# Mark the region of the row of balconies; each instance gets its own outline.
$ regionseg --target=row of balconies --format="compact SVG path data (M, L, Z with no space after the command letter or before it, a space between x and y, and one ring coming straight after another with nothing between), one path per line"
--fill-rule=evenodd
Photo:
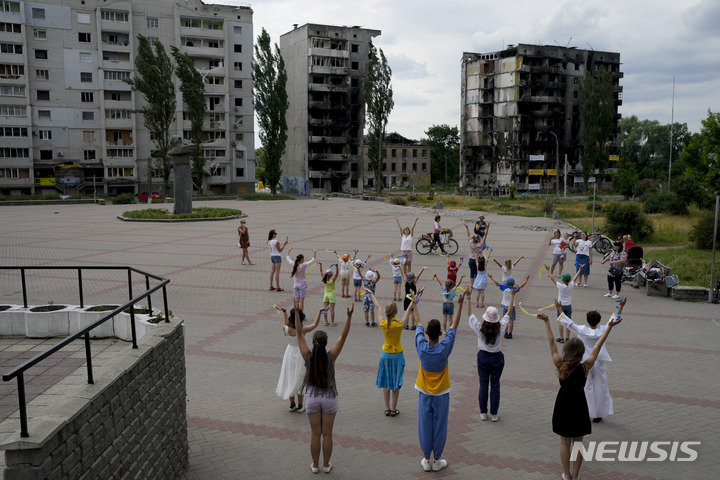
M308 86L308 90L312 92L348 92L349 88L348 85L318 84L320 83L310 83Z
M345 144L349 142L347 136L312 136L312 135L308 137L309 143L318 143L341 144Z

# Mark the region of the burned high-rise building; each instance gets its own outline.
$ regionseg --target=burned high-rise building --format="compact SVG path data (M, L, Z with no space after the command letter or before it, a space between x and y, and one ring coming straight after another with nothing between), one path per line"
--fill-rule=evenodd
M460 189L466 193L481 195L505 194L513 181L518 191L554 191L557 181L567 172L567 185L572 186L582 174L579 158L582 141L580 137L579 91L580 83L586 72L597 73L601 67L610 73L614 86L616 126L620 116L616 111L622 100L620 53L615 53L562 47L519 44L501 51L486 53L464 53L462 61L462 81ZM565 172L565 157L569 167Z

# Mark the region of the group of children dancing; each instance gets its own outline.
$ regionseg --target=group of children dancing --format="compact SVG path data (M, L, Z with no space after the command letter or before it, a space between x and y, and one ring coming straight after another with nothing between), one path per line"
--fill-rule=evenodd
M274 306L283 316L283 331L288 341L276 392L278 396L290 401L290 411L307 412L312 430L311 451L313 473L320 471L319 454L322 446L325 473L331 471L332 429L337 408L334 364L345 342L354 310L354 302L347 310L347 319L340 337L332 349L326 350L327 334L321 330L314 333L311 350L303 337L317 328L323 315L326 326L335 326L335 281L341 276L341 298L350 298L350 278L352 274L355 302L362 302L366 327L380 326L384 339L375 385L383 391L386 417L395 417L401 413L397 407L405 366L401 336L403 329L416 329L415 342L421 364L415 386L419 393L419 435L424 457L420 466L426 471L437 471L448 465L442 456L447 432L450 384L447 368L464 302L467 310L468 324L478 337L477 365L479 381L478 401L481 420L499 421L500 379L505 363L502 347L502 339L512 339L516 314L515 296L527 285L529 274L518 284L513 275L514 269L523 258L507 259L502 263L492 259L503 273L499 282L487 270L493 249L486 243L490 228L481 215L472 232L466 223L469 248L470 283L467 289L462 286L465 275L457 276L464 259L458 263L447 256L445 280L435 273L432 277L438 284L442 301L442 321L432 319L423 329L418 306L425 289L417 286L426 266L415 275L412 271L412 239L415 225L403 228L396 217L401 236L401 254L386 254L392 283L393 301L382 308L376 295L381 272L367 266L370 256L360 261L357 250L340 255L336 250L329 250L338 261L325 270L316 259L317 250L307 263L301 254L291 259L292 246L288 248L286 260L292 265L294 305L289 315L285 307ZM545 322L553 362L557 369L561 387L556 400L552 421L553 431L562 437L560 451L564 480L577 478L582 460L579 456L570 472L570 455L572 444L591 432L591 422L598 422L613 413L604 362L611 361L604 344L610 331L618 324L626 299L619 301L618 312L604 325L600 325L601 315L596 311L587 312L587 327L572 322L571 291L582 271L580 267L573 279L567 272L555 279L552 268L545 266L547 276L557 286L558 294L554 302L558 317L560 336L554 340L547 315L538 312L537 317ZM323 304L312 324L304 325L304 301L307 291L306 272L317 263L324 287ZM502 292L502 315L495 306L484 307L488 277ZM472 312L472 290L476 291L475 308L486 308L480 319ZM270 255L282 250L275 239ZM397 302L403 299L403 311L400 321ZM556 343L564 343L562 355L558 352Z

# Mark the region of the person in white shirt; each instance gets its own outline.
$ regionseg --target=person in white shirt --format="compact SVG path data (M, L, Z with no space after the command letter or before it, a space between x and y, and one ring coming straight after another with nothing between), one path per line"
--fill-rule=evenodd
M412 267L413 251L412 253L413 243L414 229L419 218L416 218L412 227L402 227L397 216L395 218L401 233L401 250L404 260L403 271L406 275L412 271Z
M270 251L271 261L270 284L269 291L285 291L279 285L279 275L282 262L281 252L288 243L288 237L282 245L280 245L277 239L277 233L275 229L269 231L267 243ZM275 277L276 288L273 284L273 277Z
M501 335L506 329L514 310L514 305L515 290L511 290L510 307L507 313L500 319L497 309L490 305L482 316L482 323L472 312L472 302L467 302L467 313L469 317L469 325L478 337L478 344L477 365L480 384L478 398L481 415L481 420L486 421L488 417L488 393L490 397L490 410L491 420L496 423L499 419L498 412L500 400L500 379L505 363L504 356L501 350L502 339Z
M505 260L504 264L501 264L495 259L492 260L502 269L502 283L504 284L507 280L513 276L512 273L514 268L519 262L521 260L525 258L524 256L521 256L513 263L512 259L509 258Z
M519 286L515 288L515 280L511 278L504 279L502 284L498 283L489 273L488 276L495 284L501 288L503 295L502 303L503 309L503 317L509 310L510 300L511 294L515 293L516 294L525 286L529 279L529 275L527 275L525 281ZM504 335L504 338L509 339L513 339L514 321L516 320L515 309L518 305L513 304L514 309L510 315L509 313L510 321L507 330Z
M605 345L603 345L595 363L588 373L584 389L588 406L589 415L596 424L613 413L612 399L607 382L607 375L604 362L612 362ZM556 320L574 333L585 344L585 353L583 357L583 362L588 356L592 348L607 328L607 325L599 325L602 315L596 311L587 312L587 326L578 325L562 313ZM624 297L621 301L617 314L613 313L608 324L620 316L628 298ZM560 303L556 300L556 306Z
M547 275L553 283L555 283L558 290L558 296L557 300L561 303L561 308L557 312L559 316L561 311L571 319L572 314L572 290L581 274L582 269L578 269L573 279L568 273L561 274L559 282L554 276L546 264L545 267ZM565 343L569 338L569 330L564 329L562 323L559 328L560 336L555 340L559 343Z
M338 259L339 272L341 279L341 298L350 298L349 292L350 274L358 252L356 250L351 260L350 255L345 254L340 257L336 250L331 251L335 254Z
M402 300L402 291L403 273L404 265L406 262L406 258L392 258L389 262L392 271L394 291L393 292L393 301L398 301Z
M592 241L589 240L587 232L583 231L579 240L577 237L577 233L575 233L572 241L574 242L576 249L576 263L575 261L576 272L579 271L584 278L583 288L587 288L587 282L590 271L590 265L592 265Z
M363 283L363 273L361 270L365 266L371 255L368 255L365 261L359 260L360 259L354 261L352 270L353 272L354 300L356 302L362 301L360 293L362 291Z
M551 268L550 272L554 274L555 267L559 264L559 274L562 274L563 268L564 258L562 258L563 252L563 246L564 241L561 237L561 233L560 230L555 230L553 237L549 241L548 245L553 247L552 256L553 254Z

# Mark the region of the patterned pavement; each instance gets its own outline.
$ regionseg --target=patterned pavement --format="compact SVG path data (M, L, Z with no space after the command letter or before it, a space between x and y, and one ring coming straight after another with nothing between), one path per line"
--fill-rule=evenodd
M309 423L304 415L287 412L287 405L274 392L286 343L273 303L289 306L293 303L289 264L281 268L281 293L268 291L269 261L266 244L268 229L276 228L281 239L289 235L295 253L310 254L315 247L326 266L334 262L326 248L372 254L370 265L386 274L377 287L381 304L392 299L392 286L384 255L400 250L395 215L405 225L420 217L414 237L431 230L434 213L427 209L335 198L326 201L310 200L253 202L216 200L203 205L239 208L247 212L254 266L241 266L235 222L127 223L114 218L123 211L146 206L51 205L0 208L0 265L132 265L169 278L170 309L186 323L190 463L185 479L310 478ZM450 367L452 387L449 432L445 454L450 467L438 473L421 471L417 431L417 392L412 388L418 365L411 332L403 334L406 361L405 386L400 394L399 417L385 417L381 392L373 385L383 337L378 329L365 328L362 313L356 310L349 338L336 366L340 405L334 429L333 476L337 478L451 478L546 479L560 478L559 439L551 430L550 419L558 385L541 322L519 312L513 339L502 341L506 360L498 423L480 421L477 403L476 340L463 313ZM625 288L628 298L623 323L611 336L607 347L614 361L606 366L616 414L594 428L585 441L700 441L697 461L586 462L581 472L582 479L608 480L705 478L709 472L720 472L718 449L720 414L718 378L720 327L713 322L718 306L677 302L667 298L647 297L643 291ZM515 278L531 277L519 300L530 313L551 304L557 288L545 277L537 278L540 265L550 261L549 232L522 229L517 226L554 227L554 220L485 214L492 225L488 241L497 259L525 257L516 268ZM594 266L588 289L576 289L573 295L574 317L580 323L588 310L599 309L606 318L614 307L605 297L605 267ZM73 303L71 275L43 275L29 279L33 303ZM420 304L423 322L441 316L439 289L428 273L444 273L445 257L415 255L414 268L430 266L421 283L429 287ZM107 302L118 296L125 278L96 272L85 295L88 303ZM463 220L474 221L478 212L443 210L443 226L452 227L461 246L457 257L467 255ZM318 267L309 270L307 309L310 317L321 306L322 288ZM0 303L18 303L19 288L16 277L0 274ZM342 323L351 299L338 299L337 320ZM486 304L500 305L501 292L488 288ZM327 328L331 344L339 334L339 328Z

